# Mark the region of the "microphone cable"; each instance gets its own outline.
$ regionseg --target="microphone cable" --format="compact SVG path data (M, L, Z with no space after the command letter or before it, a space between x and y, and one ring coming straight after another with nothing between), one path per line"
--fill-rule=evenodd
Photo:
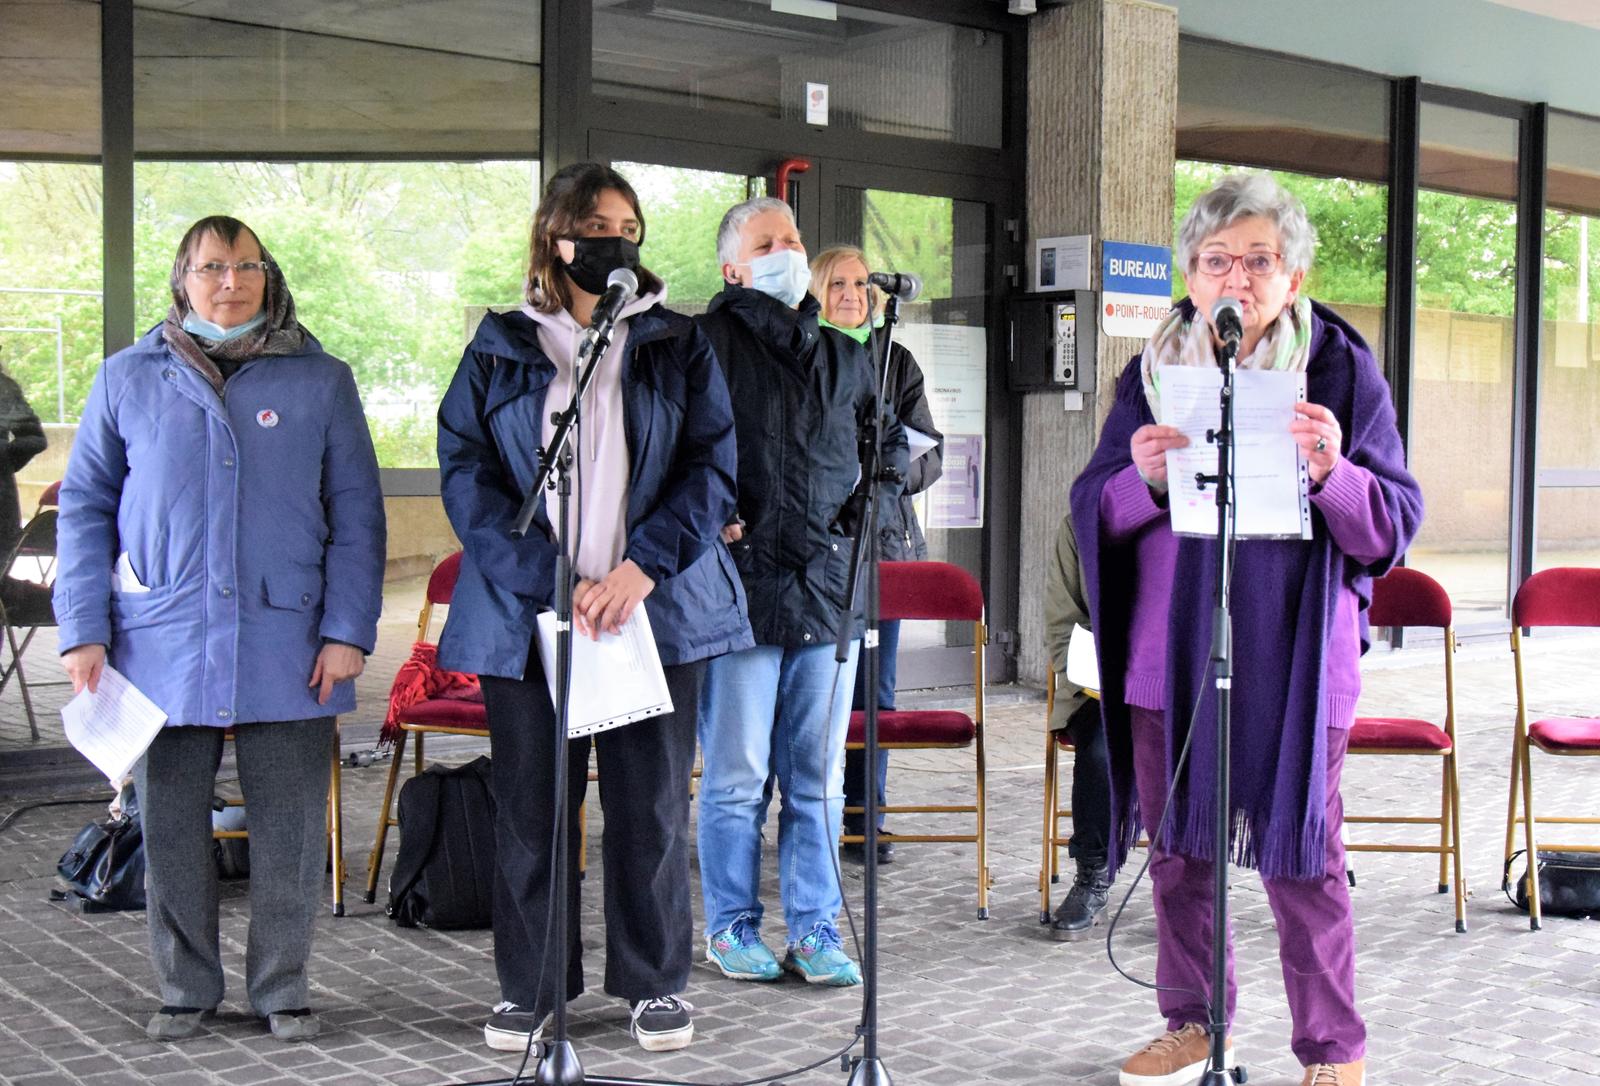
M1208 680L1213 679L1215 662L1209 660L1202 672L1195 699L1189 714L1189 725L1164 798L1162 811L1153 829L1149 830L1149 845L1143 864L1125 891L1109 923L1106 938L1106 955L1111 966L1123 978L1136 985L1152 991L1196 996L1206 1008L1208 1025L1214 1016L1211 994L1199 989L1182 985L1164 985L1137 977L1123 968L1116 958L1114 939L1121 918L1133 894L1149 871L1161 833L1167 829L1178 784L1186 767L1196 730L1194 723L1208 690ZM1231 589L1237 545L1237 537L1227 540L1230 559L1228 564L1229 580L1223 587L1223 598L1231 601ZM1213 857L1213 863L1230 863L1231 839L1223 856ZM1233 493L1233 461L1230 457L1230 493ZM1231 797L1223 797L1223 802L1231 803Z

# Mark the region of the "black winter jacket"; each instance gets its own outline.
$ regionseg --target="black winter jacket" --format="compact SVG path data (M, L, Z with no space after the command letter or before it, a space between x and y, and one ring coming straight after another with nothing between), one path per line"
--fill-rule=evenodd
M903 491L880 500L880 558L885 561L925 560L928 552L925 538L914 509L913 496L926 490L941 477L944 442L943 434L936 428L926 394L924 376L912 353L897 341L890 348L886 389L889 406L903 426L915 429L935 441L936 446L923 455L911 460Z
M730 547L745 588L756 643L801 648L833 642L845 608L850 553L849 502L860 477L860 437L870 426L874 390L864 349L843 335L817 327L818 303L809 294L796 310L752 289L731 284L711 300L708 312L694 319L711 342L726 377L733 406L738 453L738 514L745 534ZM891 416L885 431L885 460L903 476L907 469L905 432ZM849 617L859 633L860 614Z

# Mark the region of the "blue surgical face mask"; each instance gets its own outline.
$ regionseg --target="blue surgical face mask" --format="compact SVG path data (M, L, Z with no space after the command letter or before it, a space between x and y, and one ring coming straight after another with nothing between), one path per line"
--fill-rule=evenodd
M267 314L264 309L254 317L240 325L226 329L191 312L182 322L183 329L193 335L199 336L215 343L226 343L246 335L260 327L267 319Z
M794 307L804 298L808 290L811 278L809 266L803 252L795 249L783 249L766 254L750 261L752 288L770 296L788 306Z

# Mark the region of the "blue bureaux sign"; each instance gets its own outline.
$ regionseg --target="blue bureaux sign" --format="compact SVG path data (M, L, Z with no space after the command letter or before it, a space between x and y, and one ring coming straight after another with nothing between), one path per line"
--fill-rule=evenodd
M1110 241L1102 244L1102 329L1108 336L1122 336L1147 339L1171 310L1171 251L1169 247Z

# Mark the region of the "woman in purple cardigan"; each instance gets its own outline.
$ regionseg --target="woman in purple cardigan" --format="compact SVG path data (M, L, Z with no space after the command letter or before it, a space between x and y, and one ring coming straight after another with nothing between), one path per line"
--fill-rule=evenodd
M1221 296L1241 301L1240 367L1305 372L1308 392L1290 428L1308 463L1314 528L1311 540L1244 540L1237 543L1235 572L1232 779L1233 859L1259 870L1280 932L1280 955L1293 1022L1292 1049L1305 1067L1305 1086L1358 1086L1363 1081L1365 1026L1355 1006L1353 918L1344 876L1340 774L1360 687L1359 656L1367 645L1370 584L1404 554L1422 519L1421 489L1408 472L1387 386L1364 340L1336 314L1299 293L1316 243L1302 205L1265 174L1233 173L1198 199L1180 227L1176 256L1189 292L1122 376L1095 455L1071 491L1099 654L1112 770L1112 870L1123 862L1139 831L1159 818L1184 740L1195 735L1151 864L1158 939L1158 1004L1168 1031L1134 1054L1120 1071L1123 1086L1173 1086L1194 1082L1207 1063L1211 939L1216 701L1208 675L1216 544L1205 538L1174 536L1166 512L1166 451L1188 443L1176 428L1157 425L1160 365L1214 366L1217 337L1207 315ZM1236 999L1230 961L1227 1016L1232 1022Z

